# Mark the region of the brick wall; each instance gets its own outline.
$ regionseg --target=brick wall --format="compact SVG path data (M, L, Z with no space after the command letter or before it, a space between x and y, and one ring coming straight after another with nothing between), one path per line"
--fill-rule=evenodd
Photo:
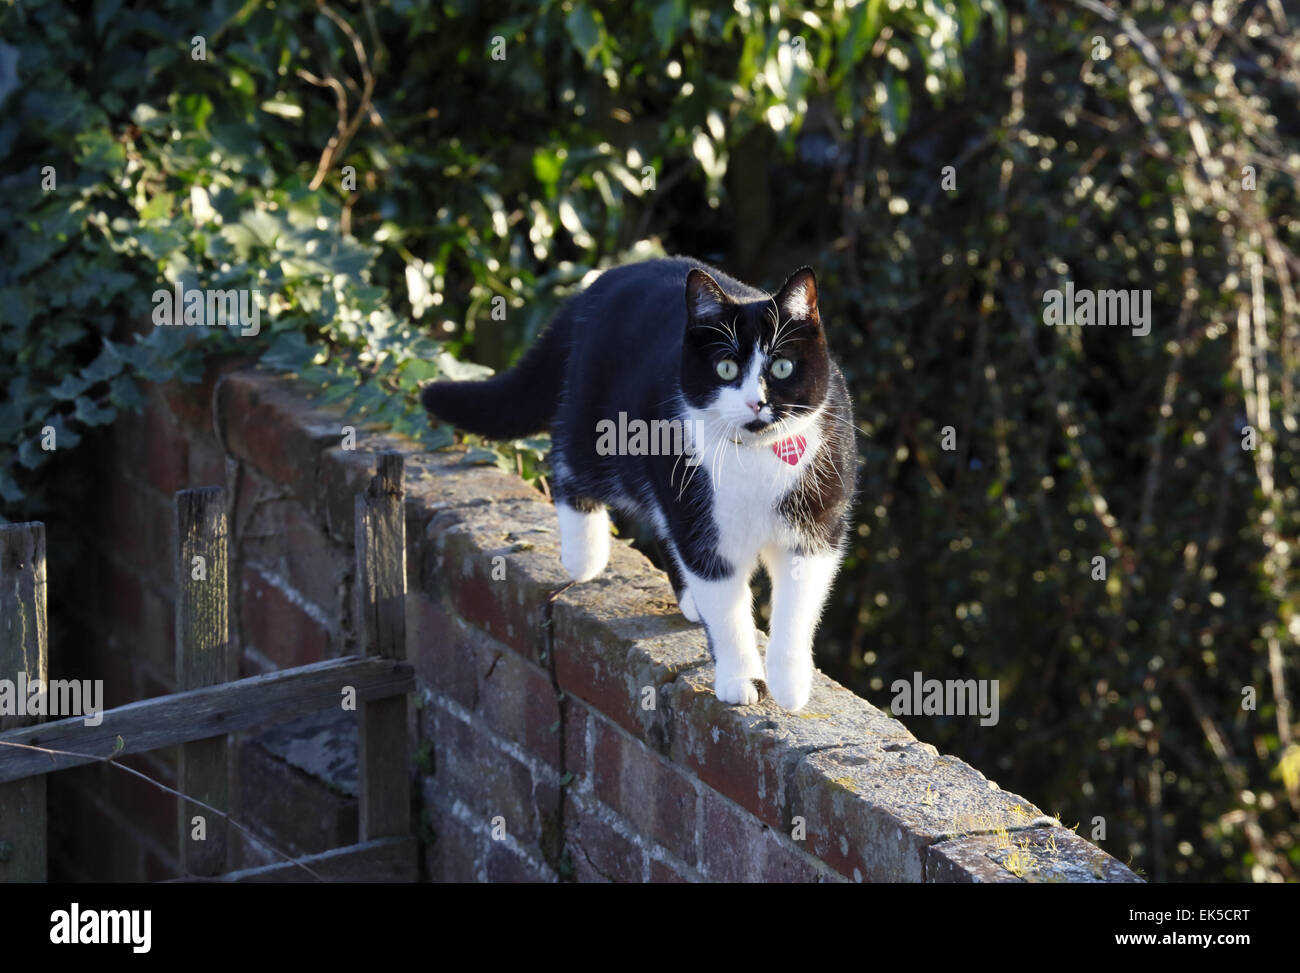
M172 492L222 482L230 496L232 625L240 676L352 653L352 499L370 477L373 451L396 447L407 454L408 652L420 686L412 710L412 796L425 876L429 881L908 881L1133 880L1128 869L964 763L916 740L903 725L821 675L805 713L787 715L767 699L747 709L721 705L713 695L703 632L680 617L665 577L631 547L617 542L605 576L551 598L564 583L552 508L529 485L490 466L466 465L461 449L424 456L408 441L360 428L355 451L341 448L343 419L314 405L292 381L248 369L214 368L204 384L156 389L141 415L121 418L95 454L102 496L85 528L90 553L73 566L51 564L52 601L66 617L67 636L54 648L51 677L104 678L107 706L174 691ZM240 737L232 752L234 814L286 852L309 853L354 840L356 822L354 724L345 714ZM76 879L156 879L176 875L173 800L125 774L96 765L51 776L52 877ZM128 761L170 784L175 778L175 753L165 752ZM235 867L272 862L272 854L242 839L234 842ZM62 578L76 597L58 597Z

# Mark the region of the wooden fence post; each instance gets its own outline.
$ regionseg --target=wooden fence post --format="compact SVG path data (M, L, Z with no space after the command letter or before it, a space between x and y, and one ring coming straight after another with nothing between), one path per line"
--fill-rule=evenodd
M24 684L39 679L48 684L48 654L45 524L37 522L0 526L0 679L14 681L15 705L19 693L27 694ZM46 777L42 775L0 785L0 882L43 882L47 880ZM40 722L37 716L0 715L0 732ZM7 755L0 750L0 763Z
M177 686L180 692L224 683L229 680L228 567L228 535L225 491L220 486L178 491L175 495L177 553L175 567L176 594L175 617ZM226 820L178 798L178 854L183 873L205 876L219 875L227 870L228 832ZM229 811L227 737L223 735L180 745L177 789L222 811Z
M401 454L392 450L379 455L376 473L365 492L355 499L356 615L359 653L404 661L406 654L405 621L406 568L405 561L404 461ZM359 703L359 812L361 841L410 834L410 789L408 763L407 697L403 695Z

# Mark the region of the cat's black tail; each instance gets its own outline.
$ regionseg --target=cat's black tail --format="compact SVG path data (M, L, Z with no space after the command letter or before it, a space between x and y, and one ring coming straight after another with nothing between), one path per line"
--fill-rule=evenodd
M557 411L563 383L568 347L569 320L562 314L555 319L512 369L483 381L434 381L421 390L421 402L431 414L464 430L497 440L520 438L548 429Z

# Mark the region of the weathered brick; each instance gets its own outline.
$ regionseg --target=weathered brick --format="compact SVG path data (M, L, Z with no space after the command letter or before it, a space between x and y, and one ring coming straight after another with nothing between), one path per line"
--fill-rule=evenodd
M243 741L237 748L236 795L244 821L282 850L291 854L312 854L355 843L358 832L358 808L356 799L333 790L320 780L273 756L253 741Z
M766 694L754 706L736 707L720 703L712 691L713 668L710 664L685 673L666 690L673 760L696 773L704 782L778 830L790 831L797 768L812 754L823 754L817 759L827 767L827 779L853 776L855 768L876 762L881 747L912 744L915 738L899 723L818 673L808 707L795 715L781 710Z
M923 881L927 847L937 840L970 830L1025 826L1042 814L1029 801L1001 790L963 762L916 740L901 740L896 743L859 745L836 752L811 753L798 765L791 781L791 813L805 818L809 851L845 876L861 881Z
M283 583L277 584L257 567L245 567L242 576L241 620L245 636L259 652L282 668L289 668L323 660L328 657L331 631L306 607L301 596L286 589Z
M597 715L593 718L595 741L592 762L593 792L600 801L614 808L641 833L648 835L688 864L696 862L696 811L698 798L692 780L636 739L629 736Z
M407 457L407 498L422 510L421 516L426 517L457 508L481 506L487 504L509 506L513 504L536 504L553 519L554 514L538 491L516 477L505 473L495 467L464 463L467 447L453 446L433 454L421 452Z
M415 667L417 676L424 684L434 687L471 710L477 706L480 661L474 633L461 627L442 605L420 593L408 593L406 603L407 658Z
M306 404L301 396L291 393L292 384L267 374L251 371L240 371L223 376L217 388L217 420L222 438L231 453L250 464L266 477L289 488L300 502L311 506L315 500L319 457L322 451L340 442L342 421L338 416L315 412Z
M209 437L213 435L213 392L222 376L241 367L246 367L247 356L237 355L223 355L206 358L202 380L196 383L173 381L159 385L157 389L172 414L187 433L196 433Z
M1014 883L1029 882L1052 883L1064 882L1079 883L1135 883L1141 880L1121 863L1075 833L1060 827L1036 827L993 834L977 834L939 842L927 848L925 881L939 883Z
M314 506L331 537L349 546L354 543L355 497L366 489L374 473L378 453L390 449L403 453L407 464L414 460L419 447L413 442L371 432L365 424L357 425L357 445L355 449L343 449L337 436L331 438L320 455L314 495ZM403 477L409 487L411 476ZM321 422L324 428L330 428L328 422Z
M587 749L589 721L593 718L585 705L566 695L563 704L565 727L565 742L564 761L565 771L573 776L571 787L585 788L590 765Z
M614 544L607 575L567 591L555 600L553 626L555 669L561 689L586 701L595 709L662 752L668 749L666 689L684 672L708 659L702 630L688 624L677 611L668 582L639 555L622 544Z
M423 848L427 878L430 882L447 883L469 883L478 881L477 865L480 845L484 839L464 824L448 809L434 803L427 807L429 822L434 831L434 841Z
M189 443L184 431L179 427L161 395L149 393L138 421L114 425L114 447L120 465L167 497L187 486Z
M643 851L637 844L620 834L608 823L602 819L594 806L588 807L586 802L567 797L565 804L564 822L567 848L573 864L575 880L582 882L623 882L638 883L642 881Z
M555 881L554 875L546 865L520 855L503 841L488 841L484 864L487 880L494 883L546 883Z
M290 495L288 488L268 480L247 464L240 463L232 474L229 501L231 505L229 526L232 555L248 561L264 563L269 566L277 565L278 543L278 524L268 515L274 505Z
M174 583L175 557L172 546L174 534L174 506L150 486L116 469L105 476L103 503L99 508L98 521L99 536L115 558L128 565L156 586L170 590Z
M336 625L346 625L350 619L349 591L352 568L351 549L330 541L321 522L290 495L287 487L271 482L245 467L239 472L233 533L238 536L240 552L246 564L254 564L287 580L290 587L317 608Z
M353 544L355 540L355 499L358 494L364 492L375 472L375 456L369 452L343 449L336 444L321 453L319 464L319 478L315 507L321 514L326 528L332 538L340 543Z
M503 508L486 505L474 508L472 519L464 510L449 511L432 518L427 531L433 544L425 550L424 564L434 578L422 588L431 597L448 599L463 618L530 659L544 664L547 644L546 621L553 593L567 582L558 560L535 548L551 528L542 522L543 512L537 504L523 504L511 509L529 514L531 524L505 515Z
M426 708L425 721L426 732L432 734L435 775L424 780L424 787L431 793L455 794L479 820L483 830L490 830L498 817L506 833L525 846L541 848L544 838L544 831L558 810L558 790L544 781L535 781L531 768L508 753L483 729L469 725L436 704Z
M790 836L775 830L709 789L703 791L702 869L711 881L781 883L824 881L829 874L829 869L805 855Z
M560 735L561 719L560 706L548 675L536 665L528 662L509 649L504 649L494 654L483 677L479 697L479 711L490 726L503 737L519 744L543 761L558 769L561 765Z
M210 486L226 487L226 454L208 437L194 433L189 443L189 464L187 472L187 488L198 488Z
M709 667L685 674L667 690L671 723L671 758L698 775L699 779L774 826L779 826L784 820L781 804L782 755L789 752L769 731L771 720L761 707L733 707L718 701L712 690L712 671Z
M351 547L345 555L336 544L330 542L323 528L296 503L281 504L285 558L284 567L289 583L310 601L341 623L346 612L346 582L350 574Z
M680 871L675 867L653 859L650 863L650 871L649 880L651 884L674 883L692 883L700 881L699 876L691 872Z

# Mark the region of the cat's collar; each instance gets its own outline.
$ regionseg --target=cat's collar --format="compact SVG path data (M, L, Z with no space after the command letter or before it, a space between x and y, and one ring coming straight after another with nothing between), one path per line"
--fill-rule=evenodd
M807 438L800 433L772 444L771 449L779 459L791 466L796 466L800 461L807 447Z

